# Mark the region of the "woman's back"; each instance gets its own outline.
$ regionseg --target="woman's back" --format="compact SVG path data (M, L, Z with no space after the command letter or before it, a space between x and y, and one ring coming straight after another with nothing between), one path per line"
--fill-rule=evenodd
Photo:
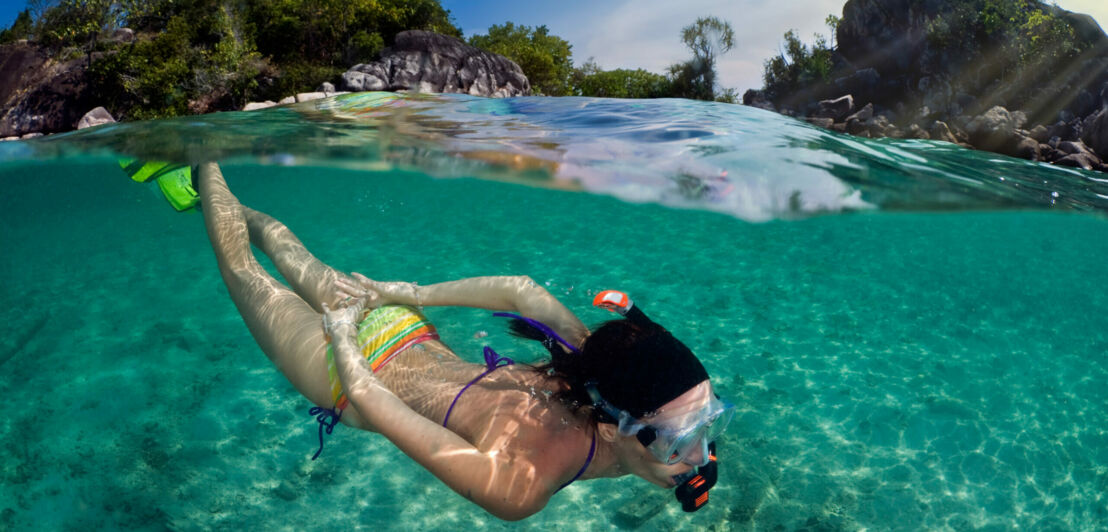
M450 410L447 427L483 452L498 452L527 458L536 463L535 478L548 478L555 487L570 479L585 463L592 435L587 421L575 415L553 396L564 386L559 381L522 364L501 366L483 376L466 389L467 384L488 370L487 366L463 361L440 341L432 340L411 346L376 373L383 383L411 408L431 421L441 424Z

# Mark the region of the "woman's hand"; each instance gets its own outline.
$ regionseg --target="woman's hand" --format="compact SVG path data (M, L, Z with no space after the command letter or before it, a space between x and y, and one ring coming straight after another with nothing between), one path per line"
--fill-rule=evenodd
M357 297L340 292L335 295L340 302L341 307L333 309L324 303L323 325L325 332L334 339L337 329L344 325L355 327L370 299L368 292Z
M373 281L358 273L353 273L354 283L348 277L340 277L335 281L336 299L347 301L361 298L365 299L365 308L377 308L386 303L382 299L380 292L380 283Z

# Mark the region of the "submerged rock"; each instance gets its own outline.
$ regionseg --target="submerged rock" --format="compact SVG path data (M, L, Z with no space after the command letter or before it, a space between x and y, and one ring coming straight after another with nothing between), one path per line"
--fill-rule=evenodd
M530 84L520 67L505 57L475 48L456 38L425 31L412 30L399 33L393 46L385 50L379 60L373 63L356 65L343 75L340 88L347 91L408 90L417 92L460 93L491 97L511 97L531 94Z

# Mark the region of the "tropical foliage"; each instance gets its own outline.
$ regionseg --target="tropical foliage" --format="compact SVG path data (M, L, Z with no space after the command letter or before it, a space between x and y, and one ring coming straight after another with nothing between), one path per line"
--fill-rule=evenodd
M734 46L734 33L729 23L715 17L702 17L692 24L682 29L681 38L693 53L693 58L683 63L670 66L671 87L674 96L705 100L715 100L716 72L716 61L718 56L729 51Z
M462 34L438 0L30 0L11 28L0 32L0 43L28 38L47 48L59 61L81 58L88 61L88 82L100 101L119 119L144 119L239 108L247 102L271 99L313 90L324 81L336 81L339 75L354 64L372 61L402 30L423 29L461 38ZM639 69L602 70L593 60L574 68L571 45L544 26L531 27L509 23L491 26L485 34L469 37L469 44L506 56L521 66L537 94L554 96L571 95L629 98L681 97L735 101L736 91L716 87L716 59L734 46L734 32L726 21L707 16L684 28L680 36L693 57L661 74ZM125 27L133 32L116 32Z
M765 61L763 77L765 94L773 101L798 92L812 86L824 84L830 81L832 70L832 51L824 37L817 35L815 44L810 47L804 44L792 29L784 35L784 51L779 55Z
M711 100L716 98L716 58L731 49L734 43L734 32L728 23L714 17L704 17L682 30L681 39L693 53L691 60L671 66L667 75L657 74L641 69L627 69L603 70L591 59L578 68L573 67L571 47L567 41L551 34L545 26L534 28L507 23L490 27L487 34L471 36L468 42L473 46L503 55L520 65L536 93L553 96L570 95L623 98L681 97ZM735 101L734 90L720 92L722 101Z
M641 69L619 69L606 71L599 68L595 62L589 60L581 67L575 70L573 78L574 94L586 96L618 98L656 98L672 96L672 84L668 77Z
M248 100L272 98L315 89L322 81L331 81L353 64L372 60L401 30L424 29L458 37L462 35L438 0L242 0L234 3L220 0L62 0L54 5L39 2L42 14L27 28L16 24L2 36L12 40L28 35L63 59L84 55L89 59L90 84L114 115L126 118L150 118L239 107ZM126 26L137 33L131 43L112 38L113 31Z

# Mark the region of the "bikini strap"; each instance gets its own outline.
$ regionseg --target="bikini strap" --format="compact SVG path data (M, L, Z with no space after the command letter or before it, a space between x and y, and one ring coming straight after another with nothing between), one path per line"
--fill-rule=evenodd
M471 380L461 389L452 402L444 418L442 425L446 427L451 414L457 402L465 391L478 381L498 368L503 366L512 365L516 362L510 358L506 357L500 357L490 346L484 346L484 356L486 364L486 370Z
M329 409L318 406L314 406L309 411L309 415L316 416L316 419L319 424L319 448L310 460L314 460L322 453L324 442L324 432L330 436L335 426L341 418L342 410L337 408L333 409Z
M596 449L596 435L594 431L592 435L592 439L588 455L584 464L574 477L559 487L556 492L564 488L580 478L590 465Z

